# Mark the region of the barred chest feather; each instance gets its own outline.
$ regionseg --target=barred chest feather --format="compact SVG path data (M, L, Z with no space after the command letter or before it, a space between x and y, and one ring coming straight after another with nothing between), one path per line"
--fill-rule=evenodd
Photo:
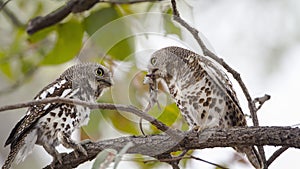
M235 126L246 126L246 122L245 117L240 106L235 92L230 81L225 73L215 65L212 61L189 50L175 46L171 46L159 50L152 54L148 68L148 73L145 80L150 86L150 91L156 88L157 84L156 79L161 79L166 82L171 96L175 101L183 116L189 125L190 129L195 129L198 131L208 128L218 127L219 128L227 128ZM247 156L249 160L255 168L262 168L261 158L253 146L240 146L234 148L240 152L244 152Z
M222 86L218 85L213 78L209 76L208 72L202 67L198 66L195 71L191 71L191 69L184 69L187 70L179 73L174 73L173 76L166 80L170 93L190 127L191 128L195 127L199 127L202 129L207 128L218 127L245 126L246 122L243 114L239 108L230 98L227 94L225 89L221 89Z

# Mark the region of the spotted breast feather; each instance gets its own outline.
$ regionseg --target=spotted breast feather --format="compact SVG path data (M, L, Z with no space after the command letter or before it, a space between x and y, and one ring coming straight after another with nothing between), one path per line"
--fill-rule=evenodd
M206 128L220 127L225 128L237 126L246 126L246 120L238 101L235 91L234 91L231 83L225 73L215 65L212 61L189 50L178 47L167 47L154 52L150 59L150 63L148 66L148 72L147 77L151 77L152 82L161 78L168 86L171 97L173 98L190 127L190 129L196 129L200 131ZM239 146L234 149L245 153L252 164L257 168L261 168L261 161L259 156L254 147L241 147Z
M2 168L4 169L9 168L14 160L15 158L17 163L25 159L25 158L32 150L35 144L41 145L54 159L62 163L61 155L58 152L55 147L61 144L67 148L73 148L76 156L80 154L87 155L86 151L82 146L71 139L71 135L74 130L88 123L90 111L88 108L82 106L64 103L48 103L46 104L34 105L30 106L26 114L16 125L11 132L4 146L10 145L11 150ZM73 66L68 69L57 79L52 83L45 87L42 91L38 93L34 100L38 100L55 97L75 99L84 101L95 102L105 88L110 87L112 84L110 71L103 66L95 63L86 63Z

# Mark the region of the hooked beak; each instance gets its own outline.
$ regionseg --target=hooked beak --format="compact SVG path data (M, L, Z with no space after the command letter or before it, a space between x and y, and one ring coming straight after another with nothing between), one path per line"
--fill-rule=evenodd
M108 87L112 86L113 84L111 80L105 79L100 79L97 81L102 82L104 82L102 83Z

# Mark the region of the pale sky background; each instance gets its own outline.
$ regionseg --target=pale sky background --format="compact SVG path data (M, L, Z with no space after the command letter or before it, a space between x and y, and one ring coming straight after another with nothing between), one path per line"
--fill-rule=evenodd
M296 0L267 0L263 1L259 0L186 0L187 4L183 2L179 4L179 10L183 18L200 31L206 38L210 45L218 55L222 57L227 63L240 73L252 97L262 96L266 93L271 95L272 99L264 104L258 115L260 124L266 126L290 126L300 123L300 114L298 108L298 98L300 82L300 33L299 29L300 21L300 1ZM31 82L24 85L15 92L4 97L0 95L0 101L1 105L17 103L22 101L31 100L38 91L58 76L66 67L66 65L62 65L57 67L46 67L41 69L34 77ZM160 48L172 45L189 46L189 48L199 53L199 49L189 34L190 33L183 31L184 42L176 42L172 36L168 37L150 36L147 41L140 40L139 48L145 49L147 45L151 44L151 48ZM20 109L1 113L0 124L1 124L0 131L1 135L0 142L0 165L2 165L4 158L8 152L8 148L3 149L2 146L10 131L17 121L24 113L24 109ZM228 162L232 156L234 151L230 148L217 148L213 149L207 149L198 151L197 156L206 160L220 164ZM299 159L300 151L292 148L282 154L269 168L274 169L290 168L299 166ZM51 159L40 147L35 146L34 153L25 160L20 168L25 168L30 165L31 160L39 159L39 168L48 163ZM201 168L208 169L215 167L195 160L189 160L187 169ZM245 98L236 82L232 80L245 113L249 114ZM111 131L107 138L111 138L123 135L115 131L108 123L101 125ZM228 166L233 169L250 169L250 166L235 164ZM278 148L266 147L267 158ZM130 162L121 162L120 168L127 166L135 168ZM90 168L91 164L90 162L78 167L81 168ZM53 71L55 68L55 72L48 74L46 78L42 72ZM1 89L4 82L0 77ZM157 40L161 40L158 44Z

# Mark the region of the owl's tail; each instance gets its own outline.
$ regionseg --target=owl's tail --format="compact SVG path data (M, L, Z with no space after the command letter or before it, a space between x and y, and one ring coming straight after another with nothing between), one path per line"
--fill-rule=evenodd
M11 150L3 166L2 165L2 169L9 169L11 166L17 155L20 150L24 145L24 139L23 139L19 141L15 146L11 147Z
M14 160L16 159L16 163L18 163L24 160L28 154L30 154L32 151L37 139L37 134L36 136L37 129L33 130L29 133L22 136L22 137L18 142L11 145L11 150L3 166L2 165L2 169L9 169L11 166Z
M263 167L262 159L261 158L259 154L255 148L254 146L250 147L246 147L242 146L241 148L240 146L235 148L238 152L245 153L248 159L253 166L257 169L262 169Z

